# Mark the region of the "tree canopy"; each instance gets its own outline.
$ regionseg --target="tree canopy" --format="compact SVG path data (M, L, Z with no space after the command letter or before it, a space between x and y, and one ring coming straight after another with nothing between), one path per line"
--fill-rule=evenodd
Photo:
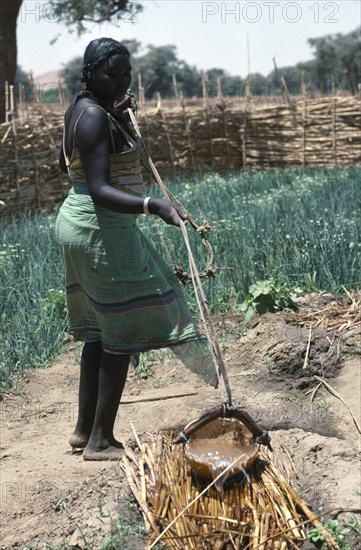
M340 34L308 39L314 50L314 59L273 70L266 76L255 72L251 79L251 95L273 97L281 94L280 75L285 79L289 92L294 97L302 94L302 82L309 97L330 94L339 89L349 90L352 94L356 94L361 78L360 70L361 64L360 33L356 30L344 35ZM178 58L176 46L172 45L157 46L149 45L145 50L137 39L123 41L131 53L133 72L133 90L137 89L138 74L141 74L146 99L152 99L158 91L163 98L174 98L173 75L176 77L178 90L186 97L200 97L202 93L202 75L208 76L207 87L209 97L217 97L217 81L220 77L223 95L236 101L246 95L249 82L239 76L230 75L222 68L216 67L203 71ZM79 56L66 64L62 72L67 90L77 92L81 88L79 77L82 60Z
M312 38L308 41L315 51L315 75L318 87L322 90L327 89L330 79L335 88L341 88L348 89L353 94L357 94L357 85L360 81L361 59L361 28L344 35L339 33L318 38Z
M314 52L314 59L288 67L279 68L278 73L272 70L266 77L258 73L252 75L252 95L280 95L279 75L283 76L292 95L300 93L302 79L310 95L330 93L332 90L345 89L356 95L361 79L361 46L360 28L347 34L332 34L322 37L312 38L308 41ZM208 75L208 92L210 97L217 96L217 79L221 77L223 94L235 99L244 97L247 81L239 76L230 75L222 68L214 68L204 71L179 59L174 45L155 46L148 45L145 53L140 54L141 44L137 39L123 41L131 52L133 67L133 82L136 83L139 74L141 74L146 98L152 98L157 91L164 97L174 97L173 82L173 73L176 78L179 91L186 97L202 96L202 75ZM86 32L86 24L90 22L102 23L107 21L118 25L122 20L128 22L135 21L136 15L142 8L140 3L129 0L85 0L73 2L66 0L49 0L45 3L36 3L39 10L46 10L46 17L53 21L65 23L67 30L79 34ZM15 80L16 66L16 21L24 0L1 0L0 5L0 84L1 88L0 113L0 122L4 120L5 110L3 89L6 81L12 84ZM64 66L62 75L68 87L67 92L70 97L82 87L79 81L81 58L75 58Z
M128 48L131 54L133 90L137 91L138 74L141 74L146 99L153 99L158 91L162 98L174 98L173 74L175 75L178 91L188 98L202 96L202 77L207 75L207 90L209 97L217 97L217 79L221 77L222 92L236 101L245 94L246 81L240 77L231 75L221 68L213 68L203 71L178 58L176 46L172 45L156 46L148 45L144 53L139 53L142 45L136 40L124 40L123 42ZM76 57L63 66L61 73L68 100L82 89L82 85L79 79L82 63L82 57ZM266 78L257 72L253 77L253 95L264 95L266 88Z
M85 25L90 22L95 23L100 23L109 22L118 23L122 20L129 22L135 21L135 17L138 12L142 10L141 4L127 0L86 0L71 2L68 0L48 0L47 5L47 17L51 20L64 23L71 31L75 29L78 34L83 34L87 30Z

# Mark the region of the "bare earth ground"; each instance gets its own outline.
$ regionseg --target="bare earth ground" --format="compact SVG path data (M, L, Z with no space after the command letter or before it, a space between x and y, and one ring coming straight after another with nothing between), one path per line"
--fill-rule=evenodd
M280 450L283 445L293 460L297 476L294 481L295 488L315 509L332 510L329 516L341 518L350 513L361 516L361 474L358 431L347 407L323 387L319 388L310 406L310 391L318 385L315 374L324 378L341 395L360 423L361 419L360 367L361 363L361 327L343 333L339 340L330 332L319 330L312 335L308 363L303 369L310 330L292 324L292 314L267 314L256 318L247 334L241 337L241 318L234 316L216 318L219 341L224 348L224 357L236 404L243 405L251 415L270 431L274 448ZM2 420L1 437L2 464L1 469L1 534L0 550L40 548L101 548L109 538L112 518L123 517L127 538L118 548L144 548L147 540L139 534L139 521L130 498L126 480L116 463L82 461L82 456L71 454L67 442L76 421L79 347L73 344L53 367L29 373L26 379L12 392L6 395L1 405ZM131 445L134 438L131 426L132 421L141 439L146 439L149 434L181 427L221 400L220 391L207 386L175 360L170 351L147 354L145 363L149 371L137 376L131 367L123 399L129 401L141 398L165 397L174 394L196 392L196 395L121 405L116 424L116 436ZM361 549L361 541L353 543Z

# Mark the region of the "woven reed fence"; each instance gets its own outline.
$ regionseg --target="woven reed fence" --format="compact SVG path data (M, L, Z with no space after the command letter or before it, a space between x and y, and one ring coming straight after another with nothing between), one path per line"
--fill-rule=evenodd
M284 167L355 165L361 163L361 107L359 98L350 97L346 98L336 97L318 102L302 100L293 103L256 107L223 103L213 104L206 102L201 106L189 107L184 104L176 109L165 109L141 110L138 115L139 124L151 155L163 178L196 175L212 171L223 173L243 169L276 169ZM0 214L1 218L27 211L44 211L56 208L66 195L70 182L58 169L58 159L62 133L62 116L57 112L46 111L40 103L34 107L28 106L20 118L12 120L0 126L1 157Z

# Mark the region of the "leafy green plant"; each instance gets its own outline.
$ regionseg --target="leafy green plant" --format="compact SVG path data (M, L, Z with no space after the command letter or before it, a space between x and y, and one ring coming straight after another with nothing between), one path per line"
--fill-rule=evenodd
M354 550L361 541L361 533L360 526L357 520L353 515L341 523L338 519L329 519L325 525L326 530L328 531L339 546L340 550ZM308 535L309 540L317 545L322 544L322 549L327 547L324 535L320 528L313 528L309 530Z
M146 379L152 374L151 368L149 364L150 363L154 361L155 356L153 351L148 351L150 352L145 352L140 354L139 358L139 362L135 369L135 376L139 378Z
M243 313L246 322L250 321L256 313L262 314L268 312L272 312L286 310L290 310L297 311L298 309L295 299L304 292L298 287L293 287L278 278L271 278L267 280L258 281L251 286L244 302L240 305L239 310Z
M44 313L50 315L54 312L59 316L65 317L66 313L66 305L65 294L62 289L49 289L46 294L44 302Z

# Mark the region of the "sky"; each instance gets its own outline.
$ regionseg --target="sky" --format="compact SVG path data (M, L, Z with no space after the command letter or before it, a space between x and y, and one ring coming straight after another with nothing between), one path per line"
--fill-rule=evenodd
M252 73L259 72L265 76L272 71L274 55L279 68L312 58L312 50L306 39L337 33L347 33L357 28L361 23L361 4L360 0L317 1L300 0L292 2L287 0L227 1L183 0L137 0L145 7L142 13L129 15L127 19L117 16L112 24L89 24L85 35L78 37L74 31L71 35L64 25L50 19L47 10L48 1L25 0L22 5L17 24L18 64L26 71L32 70L35 76L59 69L74 57L81 56L90 40L104 36L110 36L118 40L135 38L142 44L144 53L148 44L157 46L176 44L178 57L199 69L222 68L231 74L244 77L248 74L247 40L248 34L250 68ZM57 36L58 40L51 46L51 41Z

